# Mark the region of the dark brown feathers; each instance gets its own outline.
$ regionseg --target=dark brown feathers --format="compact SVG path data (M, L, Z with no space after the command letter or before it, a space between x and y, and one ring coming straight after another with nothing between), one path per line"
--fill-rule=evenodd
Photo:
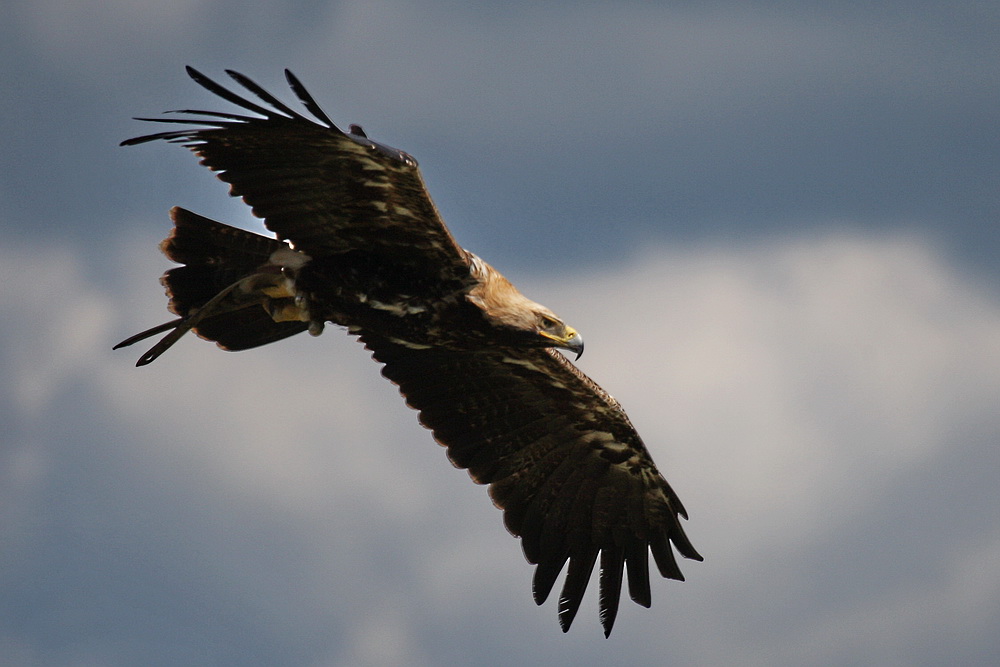
M201 163L218 173L220 179L230 184L231 195L242 197L271 231L313 257L342 253L354 249L378 249L385 256L407 261L416 254L420 261L466 273L468 260L445 226L424 185L415 161L410 155L371 140L362 133L345 134L330 121L291 73L286 73L295 91L320 122L313 121L287 107L246 77L230 71L228 75L276 109L268 109L243 98L189 67L189 75L204 88L261 117L194 110L178 111L196 118L140 119L205 126L139 136L122 143L129 146L159 139L183 144L201 158Z
M248 349L308 330L318 335L326 321L339 324L360 338L438 442L446 447L450 460L486 486L510 533L520 537L526 559L536 565L532 586L534 601L543 604L565 571L558 603L559 623L565 632L575 618L595 566L599 567L599 611L605 636L612 632L625 580L632 601L650 606L649 553L662 577L683 580L673 550L689 559L702 560L680 526L686 510L658 470L621 406L553 347L582 353L582 337L546 308L526 298L488 264L458 246L438 214L411 155L372 140L356 125L340 131L295 77L286 71L288 83L312 118L296 110L238 72L226 73L258 102L237 94L189 67L191 78L208 90L249 113L182 110L189 117L159 119L186 127L127 140L125 146L161 139L185 145L251 206L277 238L266 238L175 208L171 213L175 227L160 249L179 265L162 276L171 309L179 318L124 340L118 348L158 334L166 334L138 363L150 363L190 329L230 350Z
M569 565L559 604L560 624L567 630L577 611L597 559L601 557L600 596L601 617L606 633L610 633L617 611L624 566L628 563L630 597L644 606L651 604L646 553L651 543L663 576L683 580L673 560L670 542L687 558L702 559L687 539L677 517L687 515L679 499L655 468L647 451L618 404L558 352L547 349L526 350L503 348L472 352L443 349L413 349L366 334L360 338L384 366L383 375L397 384L410 406L420 411L420 420L448 450L452 463L468 470L475 481L488 485L495 504L505 511L505 524L512 534L521 537L526 558L537 565L533 586L536 603L543 604L567 559Z

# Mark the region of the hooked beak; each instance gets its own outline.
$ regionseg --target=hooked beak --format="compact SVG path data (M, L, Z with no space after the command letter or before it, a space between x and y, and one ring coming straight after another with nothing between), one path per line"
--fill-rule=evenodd
M584 349L584 342L582 337L576 330L569 326L566 326L562 337L542 331L538 333L547 339L553 341L553 347L565 349L575 353L577 361L582 356Z

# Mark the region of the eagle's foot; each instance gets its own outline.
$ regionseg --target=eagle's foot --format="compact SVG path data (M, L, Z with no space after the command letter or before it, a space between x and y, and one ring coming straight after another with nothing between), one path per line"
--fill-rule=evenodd
M311 313L308 294L297 290L292 297L270 299L266 306L271 317L275 322L288 321L297 321L308 322L308 331L313 336L318 336L323 332L325 323L323 319L318 319Z

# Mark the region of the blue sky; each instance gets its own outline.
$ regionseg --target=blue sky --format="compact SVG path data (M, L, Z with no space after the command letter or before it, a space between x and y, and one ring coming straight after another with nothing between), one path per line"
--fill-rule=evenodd
M0 450L0 652L11 665L375 665L506 664L993 665L1000 659L1000 517L995 479L1000 466L1000 270L999 10L991 3L887 3L863 8L844 3L487 4L483 3L78 2L42 0L12 8L0 31L4 62L0 266L0 417L7 426ZM568 635L559 632L553 602L537 609L530 598L530 569L483 490L450 464L361 347L337 330L233 355L192 337L150 367L135 369L132 349L111 353L114 342L169 317L157 278L169 265L157 250L172 204L256 230L260 223L184 150L163 144L120 149L117 142L151 129L129 119L175 108L227 108L185 77L186 63L212 75L236 68L290 101L280 71L294 69L334 120L416 155L439 207L458 239L580 330L589 342L581 367L621 401L691 514L687 532L707 561L682 564L688 582L655 581L651 610L624 603L611 640L602 639L593 589Z

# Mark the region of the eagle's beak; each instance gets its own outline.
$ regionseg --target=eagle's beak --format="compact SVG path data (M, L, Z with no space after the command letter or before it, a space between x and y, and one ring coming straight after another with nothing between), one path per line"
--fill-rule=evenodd
M538 332L544 337L554 342L554 347L566 349L576 354L576 360L582 356L584 349L584 342L582 337L576 330L569 326L566 326L562 337L550 334L546 332Z

